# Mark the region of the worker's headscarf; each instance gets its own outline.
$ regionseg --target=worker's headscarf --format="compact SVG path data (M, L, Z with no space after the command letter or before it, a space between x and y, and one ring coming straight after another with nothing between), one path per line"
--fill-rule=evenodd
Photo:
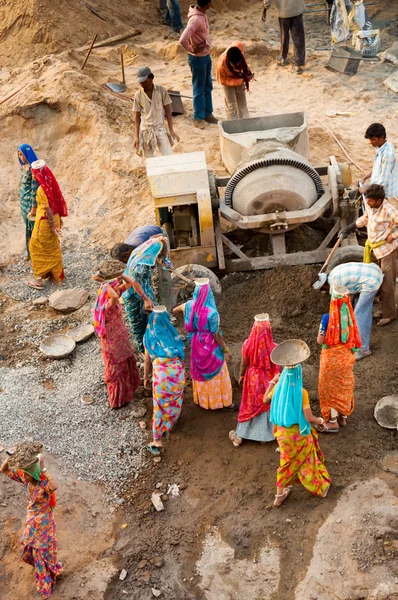
M39 481L45 481L46 478L41 469L39 459L34 464L27 468L21 469L18 470L20 475L26 473L30 475L34 480ZM54 510L56 506L56 495L53 491L50 497L50 506L51 510Z
M134 271L137 267L144 266L148 266L152 267L154 266L159 255L163 249L163 245L162 240L157 237L152 237L137 247L131 254L129 258L125 272L126 275L134 278Z
M109 298L109 295L106 288L109 284L112 288L116 288L119 284L119 280L115 279L109 283L102 284L98 291L96 303L94 309L94 325L95 331L99 337L103 337L105 334L105 313L106 303Z
M156 358L177 358L184 359L184 343L176 328L172 325L168 311L160 312L153 311L149 317L148 325L144 337L144 345L152 360Z
M57 214L62 218L68 216L68 211L67 206L58 183L54 175L50 169L43 160L33 162L31 166L32 172L36 180L42 188L48 200L50 208L54 215Z
M222 369L224 362L224 354L221 348L214 338L214 334L218 332L219 328L220 320L213 293L209 284L205 285L196 285L192 300L187 302L184 309L184 324L185 328L188 333L188 338L191 344L191 375L194 380L203 381L209 380L216 376Z
M343 344L352 349L361 347L361 339L353 309L347 289L340 286L335 287L337 288L331 290L331 299L329 313L329 320L325 338L325 344L329 347Z
M37 156L32 147L28 144L21 144L18 148L18 150L22 152L28 162L29 165L31 166L33 162L38 160ZM18 154L18 159L20 164L22 165L24 164Z
M305 416L303 410L303 393L302 366L299 364L292 367L285 367L278 382L275 387L271 402L270 417L271 422L278 426L289 428L294 425L298 424L300 429L300 433L303 437L310 434L310 425Z

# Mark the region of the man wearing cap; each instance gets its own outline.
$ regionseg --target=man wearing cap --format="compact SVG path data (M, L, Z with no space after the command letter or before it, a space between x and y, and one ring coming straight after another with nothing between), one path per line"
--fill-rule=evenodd
M135 122L136 138L134 144L135 151L146 158L152 157L157 148L162 155L168 155L172 154L171 142L173 137L177 142L181 140L174 131L173 127L171 106L172 102L166 90L163 86L153 84L154 76L150 68L146 66L139 69L137 73L136 80L140 84L140 88L134 96L133 112L135 113ZM169 132L165 126L165 115L168 124Z
M206 13L211 8L211 0L196 0L196 6L190 6L188 14L188 23L180 38L180 43L188 53L188 61L192 75L194 115L195 126L204 129L204 121L211 124L217 124L217 119L213 116L212 93L212 77L211 75L212 63L210 55L210 46L211 42L210 37L209 24Z
M320 273L319 280L312 286L316 289L322 289L326 290L338 286L343 286L348 289L351 295L359 295L354 311L361 339L361 347L359 351L355 352L355 359L360 360L371 354L369 347L372 323L372 310L374 299L383 281L383 273L379 265L354 262L339 265L333 269L328 277L325 273Z

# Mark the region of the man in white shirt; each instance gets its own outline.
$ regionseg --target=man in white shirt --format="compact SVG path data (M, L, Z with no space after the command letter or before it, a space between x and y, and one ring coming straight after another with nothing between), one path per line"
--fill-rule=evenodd
M180 142L179 136L174 132L172 118L171 100L165 88L159 85L154 85L153 81L154 76L149 67L141 67L137 73L136 80L140 84L140 88L134 96L133 112L135 113L135 126L136 138L134 143L134 147L137 153L144 156L145 158L152 157L157 148L162 155L168 155L172 154L171 142L171 137ZM165 126L165 116L168 124L169 132Z
M370 184L374 184L383 185L386 198L393 198L398 196L398 169L396 161L396 153L394 145L386 140L386 129L381 123L373 123L367 129L365 133L365 138L368 139L373 148L377 148L372 171L363 177L362 182L370 180ZM359 191L366 191L367 187L366 185Z

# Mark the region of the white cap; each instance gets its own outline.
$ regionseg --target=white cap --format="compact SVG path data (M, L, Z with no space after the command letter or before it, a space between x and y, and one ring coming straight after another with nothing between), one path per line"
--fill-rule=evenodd
M254 319L256 322L260 322L269 321L269 314L267 313L263 313L261 314L255 315Z
M167 310L166 306L162 305L157 305L159 306L154 306L153 311L155 313L162 313L167 312Z
M208 285L210 282L209 278L198 278L194 280L196 286Z
M46 164L44 160L40 159L41 160L37 160L31 163L31 168L37 170L38 170L46 166Z

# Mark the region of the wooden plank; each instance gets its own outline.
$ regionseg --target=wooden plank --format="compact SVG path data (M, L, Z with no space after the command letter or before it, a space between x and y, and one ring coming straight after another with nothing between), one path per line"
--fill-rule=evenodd
M136 36L141 35L142 31L138 30L134 30L132 31L105 39L94 44L93 48L98 48L103 47L117 43ZM81 49L84 50L88 50L91 45L88 45Z
M335 224L327 235L323 242L320 245L317 250L321 251L326 249L328 247L329 243L337 232L341 229L341 226L340 219L338 219Z
M221 233L222 240L225 245L241 259L246 262L252 260L244 254L234 243Z
M275 255L279 255L286 254L286 250L285 233L281 233L277 234L272 234L271 237L271 241L273 253Z
M225 272L229 273L233 272L242 271L263 270L270 269L280 266L292 266L310 264L324 263L328 256L328 251L321 251L317 250L315 251L294 253L290 254L252 258L244 260L240 259L226 259L226 265Z
M217 253L218 261L218 265L220 270L225 270L225 260L223 248L223 243L220 222L219 215L218 213L213 216L214 220L215 234Z

